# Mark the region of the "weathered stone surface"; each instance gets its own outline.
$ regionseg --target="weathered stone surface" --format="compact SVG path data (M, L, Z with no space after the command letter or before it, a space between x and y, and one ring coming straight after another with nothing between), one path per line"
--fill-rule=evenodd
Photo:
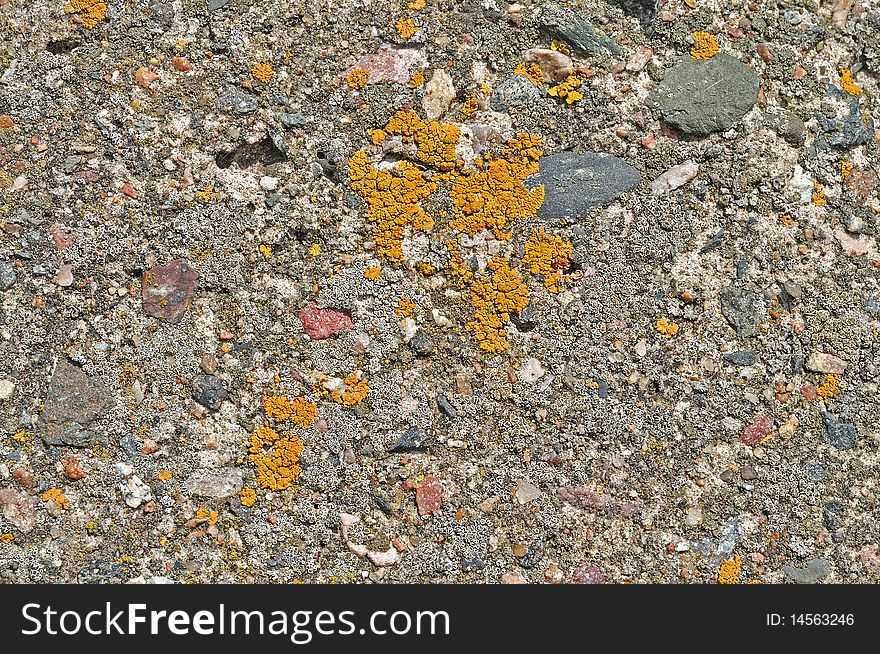
M554 3L547 3L540 14L541 28L554 37L564 41L571 45L575 51L585 55L606 54L617 54L621 49L617 43L605 36L598 34L592 24L583 19L570 9Z
M824 558L818 558L808 561L804 566L800 567L792 565L784 565L783 572L786 578L793 583L804 584L813 584L821 582L831 574L831 562Z
M822 415L828 441L836 448L842 450L847 450L851 449L855 446L858 435L858 430L855 425L841 421L831 413L826 412Z
M590 210L609 203L638 184L641 178L639 171L622 160L610 155L591 153L580 155L573 152L566 151L543 157L539 161L539 173L527 179L525 185L530 188L543 184L545 192L544 202L536 215L540 220L551 223L566 219L577 219L585 217Z
M406 430L397 441L389 448L389 452L404 452L416 450L422 447L426 439L426 434L423 429L416 427L411 427Z
M752 69L730 55L722 53L707 60L696 60L687 56L667 72L660 86L650 97L650 101L659 107L663 119L674 128L690 134L704 134L726 130L735 124L756 102L759 89L759 78Z
M508 112L510 108L523 106L539 100L541 96L539 89L527 78L522 75L511 75L493 89L490 98L490 103L493 110L499 112Z
M183 318L190 304L192 295L197 285L199 274L186 260L178 259L163 266L155 266L143 273L142 288L142 305L145 313L173 324L179 323Z
M329 308L320 308L310 301L298 315L310 339L319 340L329 338L339 331L349 331L352 327L352 318L344 312Z
M408 83L414 68L421 68L427 65L427 61L421 51L413 49L384 47L375 52L362 56L353 67L368 70L370 74L367 84L382 82L393 82L401 84Z
M81 369L62 358L58 363L49 384L44 410L40 418L45 427L44 439L48 444L81 447L87 446L94 436L86 427L109 411L115 404L111 393L99 379L90 377Z
M753 336L756 332L765 308L763 300L759 294L743 288L729 287L722 290L720 294L721 311L724 317L740 338Z
M805 366L809 371L829 374L842 374L846 368L846 362L838 357L828 353L815 351L811 353L806 359Z
M36 510L37 504L35 498L24 492L10 489L0 489L0 513L4 518L21 531L26 533L31 531L36 524Z
M233 85L229 85L224 88L215 100L215 105L218 110L240 114L245 114L255 112L259 105L256 98L239 88Z
M187 491L195 495L206 497L220 498L232 496L240 492L243 485L242 472L240 468L234 467L227 467L218 469L203 469L193 472L186 480L184 484Z
M4 291L10 289L15 284L17 279L13 262L6 259L0 259L0 291Z
M214 375L199 374L194 377L191 384L191 391L194 400L203 406L212 410L218 410L223 401L228 397L228 392L222 380Z

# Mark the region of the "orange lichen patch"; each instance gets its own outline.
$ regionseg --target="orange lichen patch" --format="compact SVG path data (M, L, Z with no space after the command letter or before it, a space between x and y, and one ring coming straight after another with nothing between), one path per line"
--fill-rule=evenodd
M415 88L418 88L424 85L426 81L424 75L420 70L412 75L409 81L410 85Z
M278 422L286 420L293 414L293 408L288 398L285 396L272 395L265 398L263 402L264 410L267 416Z
M853 168L852 164L847 161L842 161L840 164L840 169L841 177L845 178L852 174Z
M814 192L811 197L813 204L820 207L827 204L827 199L824 192L823 185L819 182L814 180L813 182Z
M861 87L854 83L852 71L848 68L839 68L839 80L841 88L850 95L855 96L860 95L862 91Z
M0 129L8 129L14 126L14 122L10 116L3 114L5 115L0 115Z
M535 215L544 201L544 186L530 190L523 185L526 178L538 172L537 160L541 157L540 138L521 133L517 138L512 139L500 157L475 162L476 168L463 171L454 181L450 191L455 213L451 226L472 236L485 229L491 229L498 239L510 239L510 234L503 232L508 223Z
M413 0L406 5L409 10L419 11L425 8L426 4L426 0Z
M838 374L827 374L825 379L822 384L816 386L816 395L823 400L827 404L843 389L840 384L840 379Z
M678 324L670 321L666 317L662 317L655 322L655 330L667 338L671 338L677 334L680 328Z
M456 157L455 148L460 138L460 130L452 125L442 124L435 121L423 121L412 109L398 112L390 118L384 130L387 135L401 135L405 142L413 141L417 147L415 159L420 162L438 171L447 172L455 170L459 164Z
M371 129L370 134L371 142L375 145L379 145L387 138L388 134L384 130L380 129Z
M528 264L531 273L543 275L545 288L556 294L561 291L562 272L569 266L569 256L573 250L573 246L558 236L547 234L542 226L531 233L524 246L524 252L523 263Z
M364 270L363 275L366 279L373 281L379 278L381 271L380 267L369 267Z
M244 488L239 494L239 500L242 505L246 507L251 507L256 503L257 497L255 490L250 488Z
M405 40L409 39L415 35L417 31L416 25L412 19L406 18L399 18L395 23L395 28L400 38Z
M346 76L346 80L349 86L353 89L360 89L366 86L368 80L370 75L370 71L360 68L355 68Z
M705 31L693 32L693 36L695 43L690 51L691 57L697 60L708 60L715 56L720 50L718 42L713 35Z
M321 253L321 248L319 244L315 243L310 246L308 251L309 253L312 257L316 257L320 255Z
M256 467L255 480L260 487L273 490L284 490L297 480L301 470L297 464L303 445L300 439L295 435L287 434L283 437L274 429L264 424L252 435L249 450L249 459Z
M156 477L161 481L167 481L171 479L172 475L171 471L167 470L164 470L157 472Z
M107 5L101 0L70 0L70 3L64 7L64 13L73 14L72 20L90 29L94 28L98 23L105 19L107 9Z
M273 251L271 246L267 244L261 244L259 247L259 251L264 258L268 259L272 257Z
M317 417L317 408L315 404L309 400L303 397L296 397L292 403L292 412L290 419L293 424L304 429L308 429Z
M195 514L195 519L202 521L206 521L209 525L213 525L217 523L219 519L219 513L215 510L209 510L204 507L199 507Z
M454 239L446 239L445 244L450 256L448 266L452 276L461 278L463 281L468 282L473 278L473 271L466 264L464 260L461 256L458 249L458 242Z
M544 83L544 77L540 67L534 63L529 64L519 63L514 70L514 74L521 75L530 80L535 86L539 86Z
M506 259L496 256L487 266L493 272L489 278L475 281L470 287L471 303L475 310L474 320L468 323L468 327L473 333L481 349L491 353L501 353L509 348L504 327L511 313L520 313L528 303L528 290L519 274L510 267Z
M468 96L462 106L461 110L464 115L468 117L472 116L476 112L478 105L476 98L473 96Z
M65 509L70 509L71 505L62 490L58 488L49 488L41 494L41 499L45 502L53 502L58 508Z
M723 562L719 568L717 574L717 584L738 584L740 581L740 577L742 570L742 561L741 557L737 556Z
M413 318L416 306L416 305L408 296L404 296L400 298L398 305L393 311L400 317L406 317Z
M548 95L565 100L568 105L584 98L583 94L579 90L583 84L583 80L576 74L572 73L563 81L559 84L548 89Z
M339 404L350 407L359 403L366 397L369 391L369 386L366 379L362 379L355 373L351 374L344 379L345 389L341 391L332 391L330 394L331 399Z
M434 266L430 262L426 261L421 261L416 264L416 268L421 274L426 275L432 275L436 270Z
M779 214L779 221L783 226L788 227L793 227L793 221L792 217L788 214Z
M13 534L11 533L3 533L0 537L0 543L7 544L12 543L14 538Z
M275 72L273 67L267 63L262 62L254 65L250 71L252 76L256 79L266 84L273 77Z
M359 151L350 158L348 164L352 190L367 202L367 219L374 224L373 234L378 253L395 261L402 261L403 257L401 242L406 224L411 223L417 228L428 230L433 225L433 221L418 204L432 195L436 188L436 184L425 179L419 168L407 161L398 162L392 170L378 170L369 163L365 152Z

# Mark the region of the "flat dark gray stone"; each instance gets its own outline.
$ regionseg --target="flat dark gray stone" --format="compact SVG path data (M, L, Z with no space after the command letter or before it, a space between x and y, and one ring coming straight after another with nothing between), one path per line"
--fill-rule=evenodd
M659 108L664 121L680 131L691 134L705 134L726 130L733 126L756 103L760 83L759 78L751 68L728 54L722 53L707 60L696 60L689 56L685 57L668 71L658 89L649 96L649 101Z
M580 154L566 151L544 157L539 160L539 172L526 180L525 186L531 189L543 184L545 192L544 202L536 214L539 219L548 223L585 217L590 210L607 204L636 186L641 178L640 172L621 159L610 155L595 153Z
M722 314L740 338L746 338L754 335L760 322L765 310L763 299L759 294L742 288L728 287L720 292L720 301Z

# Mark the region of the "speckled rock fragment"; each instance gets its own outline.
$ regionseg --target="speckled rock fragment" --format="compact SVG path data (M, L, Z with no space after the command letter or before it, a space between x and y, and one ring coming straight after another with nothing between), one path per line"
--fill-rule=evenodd
M769 434L773 427L774 422L773 418L765 415L758 415L745 427L739 439L745 444L751 446L757 445Z
M197 271L184 259L177 259L163 266L155 266L143 273L142 288L142 307L147 314L173 324L179 323L183 318L190 304L192 295L196 288L199 276Z
M490 102L492 109L498 112L508 112L510 108L524 106L540 100L541 94L537 87L527 78L522 75L511 75L492 90L490 97Z
M855 446L858 434L858 430L855 425L841 421L831 413L825 412L822 417L827 437L832 446L840 450L847 450L851 449Z
M11 489L0 489L0 514L9 522L21 531L26 533L32 530L36 523L36 499L24 492Z
M81 447L87 446L92 433L84 428L109 411L114 405L114 400L103 382L86 374L83 370L62 358L58 363L49 384L44 409L40 417L40 422L46 426L43 438L48 444Z
M542 29L555 38L562 40L571 45L573 49L584 55L607 54L617 54L621 50L620 46L608 37L598 34L592 24L583 19L570 9L555 3L547 3L541 13L540 20Z
M207 408L215 411L219 409L222 403L228 396L228 392L222 380L214 375L198 374L193 379L191 385L191 392L194 400Z
M760 295L747 289L734 287L727 287L720 292L721 313L740 338L752 337L756 332L765 308L763 301Z
M184 487L188 492L198 496L218 498L228 497L236 494L241 491L243 484L242 472L240 468L234 467L227 467L218 469L203 469L193 472L184 483Z
M576 584L605 584L605 577L601 570L597 567L585 562L578 565L571 573L571 583Z
M352 68L368 70L370 74L367 83L392 82L403 84L409 82L411 76L416 70L428 64L424 56L419 50L403 48L382 47L376 52L362 56Z
M641 178L639 171L622 160L610 155L591 153L581 155L567 150L559 153L543 157L539 161L539 172L526 180L525 186L531 189L543 184L545 193L544 202L537 214L538 219L548 223L554 223L567 219L575 220L587 217L589 210L609 203L638 184Z
M697 60L687 55L667 72L660 86L649 98L649 102L658 107L663 119L674 128L690 134L705 134L726 130L733 126L757 101L760 80L752 69L729 54L721 53L707 60Z
M817 558L807 561L804 566L800 567L792 565L787 565L783 567L783 572L787 580L794 583L803 584L813 584L821 582L831 574L831 564L827 559L821 558Z
M432 514L441 508L442 502L442 487L440 482L435 476L427 476L416 491L416 501L419 514L423 516Z

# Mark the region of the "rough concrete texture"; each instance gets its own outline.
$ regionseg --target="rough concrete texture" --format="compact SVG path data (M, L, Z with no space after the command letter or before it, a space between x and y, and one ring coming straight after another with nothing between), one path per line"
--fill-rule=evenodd
M880 5L866 1L579 0L565 4L419 0L318 2L229 0L0 0L0 579L4 582L338 582L565 583L866 582L877 581L880 327L878 149Z

